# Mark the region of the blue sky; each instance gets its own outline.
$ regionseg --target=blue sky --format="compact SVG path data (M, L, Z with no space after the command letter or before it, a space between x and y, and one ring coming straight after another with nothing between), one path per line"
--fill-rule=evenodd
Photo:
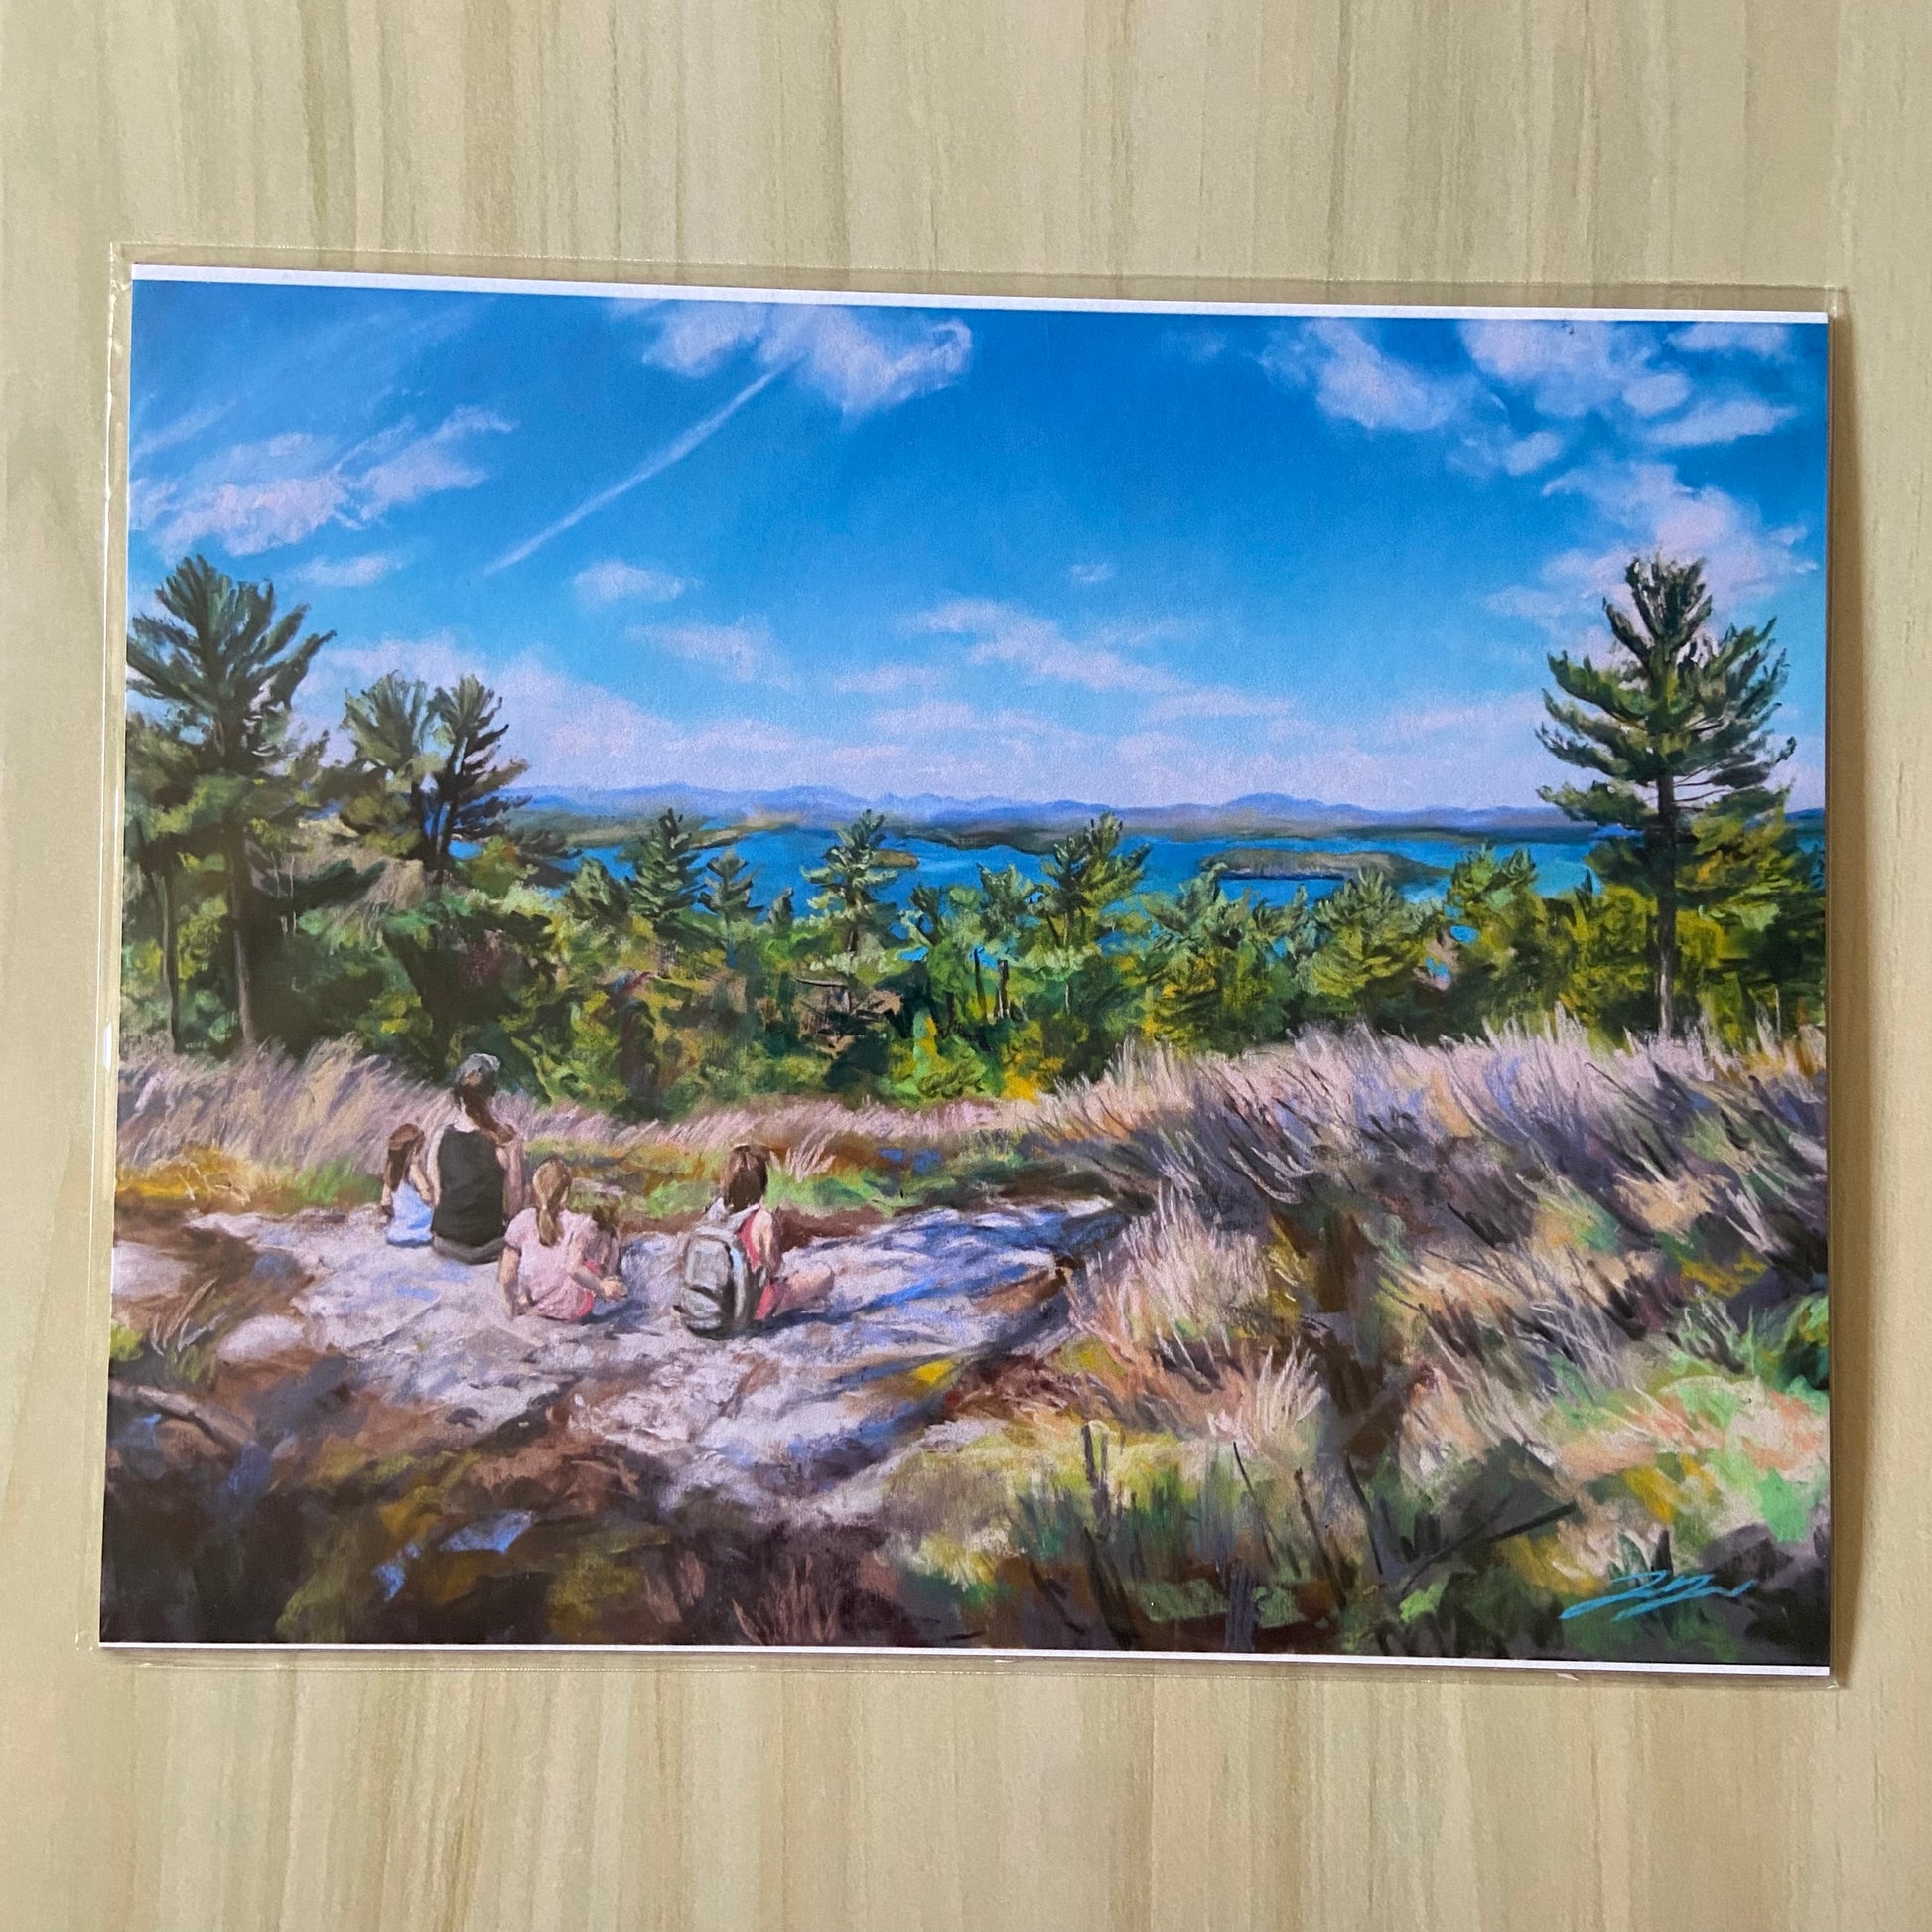
M141 280L133 307L128 566L133 607L191 550L307 605L335 636L303 693L308 723L336 725L343 693L397 665L436 681L473 669L499 687L532 785L781 785L1156 804L1273 791L1375 806L1525 804L1562 773L1534 739L1550 648L1603 649L1602 603L1634 550L1706 558L1722 623L1775 618L1792 669L1782 728L1799 739L1793 802L1823 802L1826 330L1817 324L1393 318L718 301L417 287Z

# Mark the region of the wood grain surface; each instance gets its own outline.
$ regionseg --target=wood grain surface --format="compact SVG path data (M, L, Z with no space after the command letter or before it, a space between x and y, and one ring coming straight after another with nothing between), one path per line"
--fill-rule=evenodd
M1671 1928L1890 1932L1932 1926L1932 10L1920 0L9 0L0 50L0 382L4 382L4 675L0 703L0 1922L30 1932L118 1928L1091 1927ZM110 247L227 256L267 247L402 267L447 260L958 285L1039 286L1418 285L1454 292L1839 291L1831 773L1839 1686L1554 1680L1337 1669L914 1661L211 1659L147 1664L92 1649L105 1327L95 1138L100 914Z

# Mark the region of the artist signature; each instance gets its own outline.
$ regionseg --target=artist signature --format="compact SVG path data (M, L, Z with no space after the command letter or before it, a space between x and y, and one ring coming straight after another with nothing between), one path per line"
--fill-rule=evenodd
M1754 1587L1750 1579L1730 1588L1722 1587L1707 1572L1674 1572L1662 1569L1639 1572L1620 1580L1615 1589L1569 1607L1560 1614L1563 1621L1596 1611L1616 1609L1615 1621L1622 1621L1679 1604L1710 1597L1738 1598Z

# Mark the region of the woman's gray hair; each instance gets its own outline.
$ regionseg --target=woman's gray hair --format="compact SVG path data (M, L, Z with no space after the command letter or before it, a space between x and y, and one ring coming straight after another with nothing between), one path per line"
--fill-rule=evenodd
M466 1057L455 1070L452 1081L453 1088L461 1089L467 1085L481 1086L488 1090L495 1089L500 1071L500 1060L495 1056L483 1052L475 1052Z

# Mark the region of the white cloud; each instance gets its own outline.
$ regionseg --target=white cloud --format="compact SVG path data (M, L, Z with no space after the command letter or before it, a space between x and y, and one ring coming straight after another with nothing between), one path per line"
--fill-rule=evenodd
M916 740L950 737L1023 734L1049 738L1065 729L1061 723L1008 706L988 711L966 701L935 699L913 706L875 710L871 722L879 731Z
M478 435L508 433L514 426L495 412L467 406L453 411L437 429L423 436L411 435L406 424L378 439L370 448L386 451L352 483L357 516L365 522L379 517L390 508L408 504L432 493L476 486L489 474L466 452L468 440Z
M323 590L364 588L379 581L401 567L403 559L391 553L373 552L334 559L316 559L296 572L297 581Z
M1642 417L1654 416L1678 405L1690 394L1690 383L1681 373L1655 367L1648 335L1613 322L1482 319L1462 322L1459 333L1472 361L1486 375L1510 387L1527 390L1540 414L1571 420L1619 402Z
M1119 643L1148 643L1167 633L1163 625L1132 633L1114 632L1071 638L1052 621L993 599L954 599L911 620L908 627L921 633L957 636L971 640L965 656L970 666L1007 666L1031 683L1058 683L1101 695L1117 695L1144 701L1143 718L1151 724L1186 720L1264 719L1284 728L1296 718L1295 708L1287 701L1229 685L1194 681L1124 655Z
M1482 423L1466 430L1458 447L1449 458L1458 469L1482 477L1500 471L1512 477L1524 477L1545 468L1564 453L1564 439L1554 431L1541 430L1518 436L1501 424Z
M1705 321L1674 331L1668 339L1674 347L1690 353L1745 353L1767 360L1782 360L1792 352L1792 332L1787 325L1764 322L1715 322Z
M1725 444L1748 437L1771 433L1797 415L1795 407L1772 404L1756 396L1738 395L1702 403L1682 416L1654 427L1649 440L1660 447L1693 447Z
M1566 474L1545 486L1549 493L1580 493L1601 510L1625 541L1604 555L1613 560L1612 579L1620 585L1623 567L1632 551L1657 551L1677 559L1703 558L1708 582L1722 614L1728 607L1750 605L1815 566L1798 548L1806 533L1800 526L1766 527L1756 508L1714 485L1690 487L1667 463L1616 463Z
M1740 621L1784 585L1816 568L1800 547L1807 533L1799 526L1766 527L1756 507L1717 487L1687 485L1668 462L1604 463L1562 475L1545 485L1545 493L1581 495L1599 511L1611 536L1603 546L1569 546L1548 558L1534 583L1503 587L1483 600L1488 611L1536 623L1552 640L1567 645L1586 644L1600 631L1602 600L1624 601L1624 571L1633 555L1659 553L1679 561L1702 558L1720 622Z
M918 632L971 637L967 661L976 665L1004 664L1018 671L1031 682L1061 682L1096 692L1134 692L1161 696L1182 688L1181 681L1153 667L1137 663L1104 644L1087 639L1071 640L1051 621L995 600L963 598L949 601L911 620L909 627Z
M1115 566L1108 561L1075 562L1069 567L1068 574L1070 582L1079 587L1094 587L1110 581L1115 576Z
M1114 733L994 701L987 709L945 701L791 721L745 711L686 724L664 717L621 693L563 671L538 649L493 666L446 632L327 648L306 685L305 725L327 727L340 722L342 695L393 669L442 685L475 672L501 694L509 754L529 760L526 787L611 787L682 782L732 788L840 783L863 794L935 792L959 797L1073 798L1120 805L1215 802L1262 790L1395 807L1533 800L1535 784L1548 776L1518 704L1423 705L1358 733L1326 729L1280 740L1242 720L1194 731L1152 722Z
M137 464L197 437L230 412L232 400L199 406L132 440L128 453L130 465Z
M1448 460L1464 472L1484 478L1498 471L1520 478L1554 462L1564 448L1563 438L1546 427L1520 436L1511 429L1503 405L1473 375L1421 368L1383 350L1360 327L1335 319L1318 319L1279 333L1261 358L1263 366L1281 382L1311 386L1323 413L1375 432L1444 433L1452 438Z
M972 352L972 332L957 318L922 319L914 311L857 310L830 304L743 304L672 300L657 315L655 332L643 354L646 362L691 378L708 375L748 348L762 370L790 370L853 420L951 385L967 372Z
M690 588L690 581L654 568L613 559L592 564L579 571L572 581L580 601L599 607L621 601L660 603L673 601Z
M864 670L839 675L831 681L831 689L840 694L882 695L894 692L933 688L948 681L950 673L945 666L902 659L880 662Z
M1470 407L1476 387L1465 378L1428 373L1384 352L1353 324L1324 317L1279 334L1261 358L1264 369L1289 384L1311 383L1322 412L1372 430L1426 431L1443 427Z
M458 408L435 430L420 434L407 421L343 454L315 436L299 432L229 448L196 466L182 479L136 480L130 489L130 518L166 552L182 552L212 535L234 556L247 556L300 541L329 524L359 529L428 494L480 484L488 474L466 453L471 437L508 431L513 426L490 411Z
M770 311L764 305L672 299L656 312L657 328L642 357L648 363L694 379L712 373L733 353L759 341L765 332Z
M636 625L628 634L635 640L656 648L683 661L708 666L730 681L741 683L760 682L784 688L791 681L772 645L768 629L761 623L743 620L735 624Z

